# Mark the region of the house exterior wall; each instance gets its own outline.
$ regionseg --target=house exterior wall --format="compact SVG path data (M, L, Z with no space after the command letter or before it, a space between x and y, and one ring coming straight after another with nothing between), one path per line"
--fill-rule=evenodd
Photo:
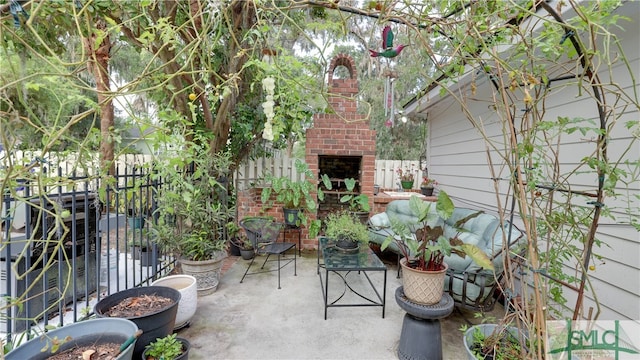
M466 104L474 119L483 125L484 135L469 122L458 103L449 97L439 97L437 88L421 99L418 111L427 114L428 134L427 146L429 173L452 198L456 205L484 210L490 213L498 213L498 203L508 208L510 204L507 200L508 179L511 175L504 159L498 156L498 151L487 147L484 136L505 146L508 140L503 138L502 124L507 123L491 108L493 91L491 84L486 78L476 78L477 92L471 96L469 78L454 85L469 99ZM596 271L590 271L591 284L601 306L599 319L640 319L640 235L632 226L617 224L615 219L622 219L627 215L615 210L613 219L602 217L597 236L606 246L594 247L594 252L604 258L595 261ZM636 77L640 72L640 51L638 43L640 11L640 3L628 2L617 12L634 20L621 22L624 29L615 29L630 65L621 64L615 65L611 80L607 69L600 74L600 81L608 87L618 86L632 94L633 83L629 73L630 68ZM598 122L598 113L593 98L584 93L580 94L574 85L566 87L560 82L553 84L553 93L545 107L545 119L552 120L562 116L571 118L580 117ZM595 133L583 134L578 132L564 137L560 147L561 171L575 167L581 158L591 155L595 148L593 141L596 137ZM611 159L619 157L628 147L635 135L621 125L630 120L637 121L640 113L636 107L620 107L615 110L622 114L609 142L608 154ZM593 174L586 175L577 173L570 177L571 190L596 192L597 182ZM638 199L640 188L635 182L628 193L623 184L619 184L617 190L624 195L617 199L606 197L605 204L609 207L622 206L627 199ZM586 315L591 307L596 312L596 305L591 292L587 290L582 312ZM636 141L623 158L635 161L640 158L640 149ZM573 307L577 294L567 289L564 293L569 307ZM588 206L586 198L574 197L575 204ZM607 98L607 105L615 107L615 99ZM575 272L568 263L565 269L568 273ZM498 188L500 196L496 196L494 186ZM636 91L640 93L640 86L636 85ZM487 166L489 158L493 166ZM616 54L610 54L611 58L615 58Z

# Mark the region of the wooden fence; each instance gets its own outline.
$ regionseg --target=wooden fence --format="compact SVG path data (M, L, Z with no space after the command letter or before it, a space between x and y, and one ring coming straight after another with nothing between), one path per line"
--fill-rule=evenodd
M19 164L29 164L35 162L39 163L35 171L45 172L53 176L78 176L91 177L96 176L99 169L99 162L97 153L81 158L76 154L65 154L49 153L44 159L39 151L15 151L10 154L13 160ZM237 188L243 190L254 186L265 173L270 173L276 176L289 176L295 179L303 177L295 171L295 158L283 156L277 156L270 158L265 158L243 162L234 174ZM419 188L423 172L418 161L386 160L375 160L375 174L374 183L385 189L394 189L399 188L397 170L400 169L412 171L415 175L414 188ZM135 168L153 161L153 155L133 154L120 155L116 160L116 167L120 173L130 173Z
M299 179L303 176L297 173L295 167L295 159L286 157L274 157L245 162L240 165L234 176L238 190L242 190L253 187L265 173L270 173L276 176L288 176L294 179ZM384 160L375 160L375 172L374 183L384 189L397 189L399 186L399 179L396 171L401 168L403 171L410 170L414 175L414 188L419 188L423 174L418 161Z

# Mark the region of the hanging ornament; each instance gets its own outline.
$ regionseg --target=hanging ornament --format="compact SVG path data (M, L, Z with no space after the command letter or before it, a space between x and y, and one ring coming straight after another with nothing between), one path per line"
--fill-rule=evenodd
M266 118L266 120L262 136L265 140L273 141L274 137L273 132L272 122L275 115L274 108L275 104L274 100L275 88L275 79L271 77L265 77L262 81L263 88L266 94L265 99L266 101L262 103L262 105Z
M382 35L383 43L382 45L383 51L379 52L369 49L370 57L380 57L391 58L395 57L401 53L404 48L409 45L400 45L394 48L393 45L394 34L393 33L390 26L385 26Z

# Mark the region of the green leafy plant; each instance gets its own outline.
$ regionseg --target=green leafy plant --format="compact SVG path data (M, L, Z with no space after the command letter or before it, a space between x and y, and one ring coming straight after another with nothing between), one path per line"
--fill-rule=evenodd
M309 226L309 236L314 238L318 234L321 224L319 220L310 221L306 213L315 213L317 206L313 193L317 191L317 195L318 201L324 201L324 193L321 189L317 188L315 183L310 180L314 178L313 172L309 168L307 164L299 159L296 159L295 164L296 171L298 175L304 177L300 180L295 180L288 176L282 176L278 177L267 174L264 180L271 186L265 186L262 190L261 195L261 199L264 209L272 208L274 201L271 194L275 194L275 202L282 204L284 209L294 209L299 211L297 219L290 218L285 220L295 222L296 226Z
M182 354L183 350L182 344L177 338L177 334L173 333L162 338L159 338L149 344L145 348L145 354L148 360L150 358L156 360L171 360L177 357Z
M520 341L524 341L525 349L528 348L528 341L525 339L520 339L513 333L513 329L502 325L498 325L495 330L487 336L479 327L475 327L472 334L472 343L469 345L474 356L479 360L489 359L500 360L515 359L522 358L523 352L523 345Z
M254 248L252 243L248 237L244 234L242 234L232 239L232 242L241 249L246 250L251 250Z
M352 193L344 195L340 198L340 203L348 203L350 211L359 212L370 212L369 200L369 196L363 193L356 194L352 192L355 190L356 180L352 178L348 178L344 180L347 190Z
M231 216L231 211L225 202L226 190L222 182L229 173L229 154L225 152L211 154L205 140L191 143L189 152L180 152L180 158L171 157L158 171L157 176L165 182L158 195L157 222L151 229L153 240L167 249L189 260L208 260L216 257L217 253L226 249L225 229ZM182 159L185 155L192 165L194 171L184 171L186 165Z
M391 220L391 226L396 236L388 236L382 244L380 249L385 250L393 241L397 244L403 255L407 260L407 265L412 268L424 271L436 271L444 269L444 258L454 253L463 257L467 255L481 267L487 269L494 269L493 265L487 254L475 245L463 243L457 236L462 230L462 225L471 218L478 216L481 212L474 213L456 222L455 227L459 230L456 236L448 239L443 236L444 230L442 226L431 226L427 224L430 216L437 216L429 210L434 203L424 201L416 196L412 196L409 201L411 210L418 218L418 223L422 226L415 231L415 238L408 225L403 222L393 218ZM454 212L454 205L446 192L441 191L435 204L437 215L446 221Z
M330 213L325 221L326 228L325 231L325 235L331 239L340 240L349 240L353 242L368 243L369 235L367 227L357 218L349 212L341 211L342 212Z

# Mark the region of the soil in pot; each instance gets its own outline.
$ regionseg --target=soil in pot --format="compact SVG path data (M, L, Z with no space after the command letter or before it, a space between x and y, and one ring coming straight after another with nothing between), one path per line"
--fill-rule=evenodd
M77 346L67 350L60 352L48 357L47 360L72 360L83 359L83 354L87 354L86 356L92 360L110 360L115 358L119 352L121 344L113 343L98 343L96 344L90 344L82 346Z
M141 316L148 313L156 312L171 306L174 302L172 299L165 297L153 294L149 295L142 295L140 296L127 298L123 300L107 310L104 315L111 317L128 318Z

